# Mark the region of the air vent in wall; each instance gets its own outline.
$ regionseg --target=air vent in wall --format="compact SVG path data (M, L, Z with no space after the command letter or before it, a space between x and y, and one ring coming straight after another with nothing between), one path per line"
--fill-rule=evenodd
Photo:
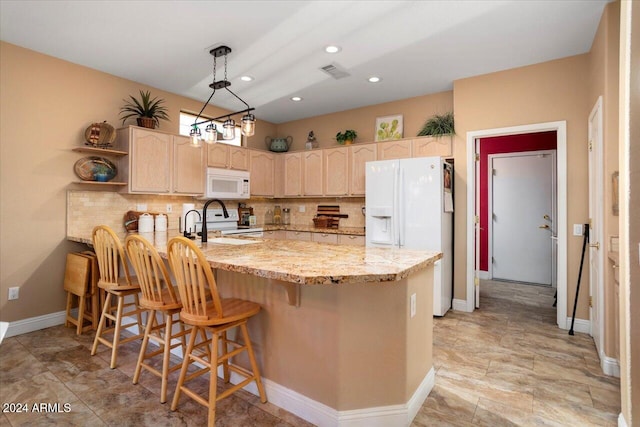
M333 63L326 66L321 67L320 69L335 79L338 79L350 76L350 74L339 65L335 63Z

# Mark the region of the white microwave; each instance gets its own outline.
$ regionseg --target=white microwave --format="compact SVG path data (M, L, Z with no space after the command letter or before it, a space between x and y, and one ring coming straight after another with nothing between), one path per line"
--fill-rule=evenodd
M247 171L243 171L215 168L207 168L206 179L206 187L205 198L214 198L230 200L243 199L249 199L250 195L250 173Z

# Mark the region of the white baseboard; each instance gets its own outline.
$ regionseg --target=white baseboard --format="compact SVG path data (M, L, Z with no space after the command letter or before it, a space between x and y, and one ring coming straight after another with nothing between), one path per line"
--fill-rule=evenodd
M435 372L432 367L408 402L403 404L344 411L339 411L313 400L268 379L263 378L262 382L269 402L294 414L320 427L404 427L410 425L435 384ZM258 392L254 381L243 388L257 397ZM232 372L230 381L235 384L241 382L244 378ZM223 375L221 367L219 367L219 376Z
M589 334L591 333L591 324L590 320L582 319L577 319L576 317L574 324L574 329L573 327L574 332L577 332ZM567 317L566 322L566 327L563 329L570 330L571 328L571 317Z
M4 337L11 337L43 329L54 326L65 324L66 312L65 310L48 314L20 320L8 323ZM0 328L5 328L3 324Z
M0 344L1 344L7 331L9 327L9 322L0 322Z
M611 376L619 378L620 376L620 368L619 361L614 358L606 356L602 351L600 355L601 367L605 375Z
M484 280L489 280L491 279L490 275L488 271L484 271L480 270L479 269L478 274L479 279Z
M473 310L474 309L469 310L468 307L467 300L461 299L454 299L453 302L452 309L458 311L468 312L472 312Z
M618 419L618 427L628 427L628 425L622 413L620 413Z

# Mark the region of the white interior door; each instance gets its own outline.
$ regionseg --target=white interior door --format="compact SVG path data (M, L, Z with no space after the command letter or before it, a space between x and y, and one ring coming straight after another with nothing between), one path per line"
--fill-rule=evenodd
M603 158L602 135L602 97L599 97L589 117L589 204L590 227L589 262L590 294L593 301L590 308L591 334L600 355L602 349L603 327L603 248L599 247L602 241L603 195Z
M555 160L554 151L537 151L533 152L513 153L490 156L490 214L492 218L490 235L491 274L493 278L546 285L551 285L552 281L554 220L554 206Z

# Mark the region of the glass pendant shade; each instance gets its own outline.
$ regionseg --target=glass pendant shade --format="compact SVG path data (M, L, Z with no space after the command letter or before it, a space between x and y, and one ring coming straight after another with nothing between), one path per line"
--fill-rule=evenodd
M223 127L223 139L226 140L231 140L235 138L235 121L232 119L228 119L224 122Z
M200 142L201 134L200 130L197 126L193 126L193 127L190 132L191 144L191 146L195 147L199 147L200 146Z
M241 126L241 131L243 135L248 136L246 137L253 136L255 133L255 126L256 120L254 115L252 114L247 114L242 117Z
M210 144L215 143L217 140L217 128L215 124L209 124L206 128L206 142Z

